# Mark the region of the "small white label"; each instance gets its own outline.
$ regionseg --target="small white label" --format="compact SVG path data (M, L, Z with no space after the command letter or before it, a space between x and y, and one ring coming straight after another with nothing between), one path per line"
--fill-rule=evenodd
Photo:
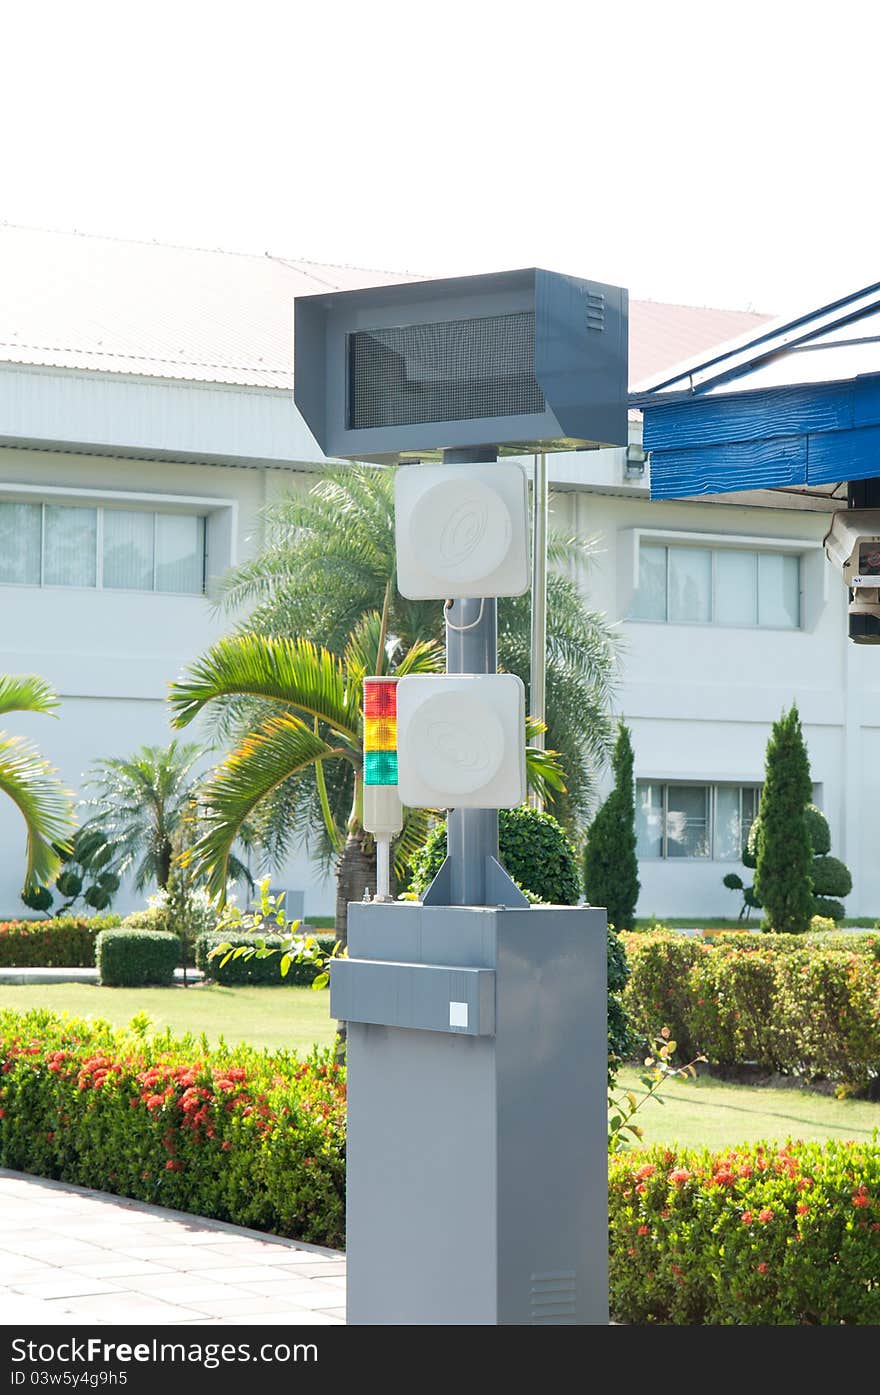
M450 1027L458 1027L467 1028L468 1024L468 1007L467 1003L450 1001L449 1008L449 1023Z

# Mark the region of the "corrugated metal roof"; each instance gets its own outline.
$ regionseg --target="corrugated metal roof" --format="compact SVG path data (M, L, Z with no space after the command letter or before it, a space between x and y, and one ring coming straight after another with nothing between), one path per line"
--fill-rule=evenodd
M249 255L19 227L0 224L0 361L203 382L291 389L293 370L293 301L298 295L425 279L418 274L331 265L284 257ZM755 330L768 316L630 299L630 380L634 383L736 335Z

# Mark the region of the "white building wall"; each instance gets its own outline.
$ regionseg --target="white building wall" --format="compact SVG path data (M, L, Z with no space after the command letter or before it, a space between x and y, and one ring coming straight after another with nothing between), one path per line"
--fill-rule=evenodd
M52 682L62 699L58 718L11 713L1 724L7 732L32 738L78 795L83 793L83 779L93 759L128 755L144 744L166 744L176 736L184 743L204 739L195 726L176 733L170 726L166 697L171 680L230 626L205 597L143 593L68 587L4 586L0 588L0 672L35 672ZM123 491L137 501L131 507L145 507L143 500L214 501L217 518L234 525L219 532L227 551L225 564L248 555L259 537L257 511L272 493L308 480L285 470L185 464L8 448L0 450L0 496L91 503ZM19 898L24 862L23 824L7 799L0 803L0 918L25 913ZM299 855L272 872L273 885L304 891L306 914L332 914L334 889ZM141 895L126 887L115 900L114 909L124 913L144 903ZM16 486L36 492L16 496ZM65 493L94 490L94 495Z
M617 709L632 727L637 779L748 783L762 779L766 741L773 721L795 700L803 719L814 778L831 825L834 852L848 862L856 883L847 903L849 914L880 914L880 861L875 857L872 810L880 804L880 656L875 648L854 646L846 637L845 592L820 548L828 515L799 508L760 507L753 502L650 501L644 481L626 482L624 450L550 456L553 524L566 532L598 537L598 559L582 580L589 601L618 625L625 646ZM247 556L259 540L258 510L275 492L309 486L321 459L286 393L134 380L63 370L0 370L0 440L15 433L55 448L0 447L0 498L12 491L88 491L184 501L196 498L210 514L212 571ZM172 739L165 697L170 680L229 626L205 598L34 587L0 587L0 672L41 672L63 696L60 720L9 716L4 727L33 737L78 792L90 761ZM638 529L759 539L802 550L803 628L792 632L627 621ZM644 859L639 914L695 916L735 913L738 898L721 885L731 862ZM20 819L0 800L0 916L19 914L23 847ZM306 916L332 913L335 888L300 853L273 873L273 884L304 892ZM127 893L116 902L124 913L142 899ZM193 464L169 458L177 443Z
M802 719L814 783L831 828L833 853L848 863L855 883L846 904L849 915L880 915L880 869L866 812L880 804L880 652L873 646L855 646L847 639L846 592L820 545L828 526L827 514L799 509L741 506L733 502L652 501L624 488L615 496L582 490L558 492L552 499L552 523L563 530L597 537L598 563L582 579L588 601L618 624L624 648L617 710L632 729L636 779L701 783L759 783L763 777L766 744L773 721L796 701ZM627 621L632 528L693 535L723 536L805 543L801 568L803 628L793 631ZM741 900L721 884L725 873L737 870L748 884L754 874L729 860L642 858L638 915L695 917L737 914Z

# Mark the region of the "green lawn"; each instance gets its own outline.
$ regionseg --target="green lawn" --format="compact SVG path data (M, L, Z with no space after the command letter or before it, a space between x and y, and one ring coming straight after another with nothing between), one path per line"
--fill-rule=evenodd
M638 1112L634 1120L644 1128L643 1144L667 1143L718 1150L749 1141L799 1139L810 1141L835 1138L870 1140L875 1130L880 1130L880 1103L860 1100L838 1100L815 1092L766 1086L730 1084L704 1075L694 1079L669 1080L661 1088L662 1102L651 1098ZM640 1100L645 1093L636 1068L624 1067L618 1075L618 1090L632 1090Z
M213 1044L222 1035L230 1045L244 1040L254 1045L308 1052L314 1044L329 1045L335 1036L335 1024L329 1015L329 991L293 986L240 986L232 988L218 985L162 988L113 988L77 983L36 985L0 985L0 1007L21 1011L41 1007L78 1016L100 1017L119 1027L125 1026L137 1012L147 1012L157 1030L170 1027L176 1034L204 1032Z

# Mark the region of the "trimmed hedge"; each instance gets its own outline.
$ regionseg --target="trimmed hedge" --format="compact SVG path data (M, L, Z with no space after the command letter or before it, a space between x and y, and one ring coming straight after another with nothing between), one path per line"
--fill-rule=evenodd
M224 943L235 946L264 944L266 948L278 949L291 938L280 934L239 933L214 931L201 934L196 940L195 957L196 966L210 980L227 985L254 984L277 986L284 984L309 985L320 971L319 965L291 962L287 975L281 977L279 953L265 958L249 957L229 960L225 965L221 965L222 956L210 958L211 951ZM330 953L335 943L334 934L318 934L313 937L324 953Z
M744 936L735 932L709 941L668 932L622 935L630 971L623 1000L638 1031L650 1041L661 1025L668 1026L685 1061L703 1054L711 1064L728 1067L749 1064L772 1072L833 1081L846 1091L865 1090L880 1073L880 973L875 936L824 936L818 945L804 944L811 936ZM825 948L825 943L845 938L859 942L859 949Z
M103 916L67 916L37 921L17 920L0 923L0 967L95 967L95 940L102 931L120 925L119 915Z
M344 1237L344 1070L332 1062L329 1051L298 1059L294 1053L259 1051L245 1045L208 1051L194 1037L146 1036L137 1018L127 1031L116 1031L105 1022L67 1018L42 1010L23 1014L0 1011L0 1165L316 1244L339 1247Z
M115 929L102 932L97 938L96 959L101 984L107 986L126 986L167 985L173 983L175 970L180 960L182 945L178 937L167 932Z
M647 1325L875 1325L880 1323L880 1285L877 1280L880 1221L880 1146L875 1142L788 1143L782 1145L761 1143L714 1155L706 1151L657 1148L619 1155L609 1160L610 1308L616 1321Z

